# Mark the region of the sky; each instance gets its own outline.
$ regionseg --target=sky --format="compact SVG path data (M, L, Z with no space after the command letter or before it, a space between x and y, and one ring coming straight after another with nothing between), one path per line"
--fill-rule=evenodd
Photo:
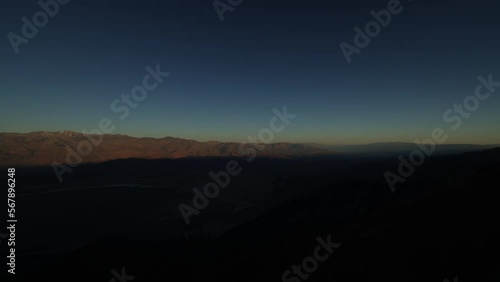
M245 0L220 20L211 0L129 1L94 1L72 0L60 8L28 43L19 45L17 55L7 34L22 35L23 17L30 19L41 9L36 0L4 2L0 16L0 78L0 132L21 132L70 130L79 132L98 128L101 119L110 118L116 127L113 133L142 137L162 137L169 136L206 141L212 140L242 142L269 125L273 108L281 109L286 106L289 113L298 115L283 131L275 134L274 142L312 142L330 144L359 144L375 142L408 142L429 138L434 128L443 128L449 136L448 143L500 144L500 88L487 99L482 101L456 131L443 119L443 113L475 92L480 74L500 82L500 24L497 1L455 1L401 0L401 13L392 15L391 22L358 54L353 54L349 64L339 46L342 41L354 46L355 26L362 28L374 18L369 11L387 9L388 1L369 0L333 1L275 1ZM110 105L123 94L142 84L146 66L154 67L159 64L161 71L171 73L121 121Z

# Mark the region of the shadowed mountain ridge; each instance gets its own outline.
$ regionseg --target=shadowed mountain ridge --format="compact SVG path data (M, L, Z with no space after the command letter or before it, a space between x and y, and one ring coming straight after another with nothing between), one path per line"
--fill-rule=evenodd
M50 132L40 131L28 133L0 133L0 165L49 165L54 162L65 163L75 162L80 156L83 163L97 163L111 160L132 158L151 159L169 158L174 159L193 157L249 157L253 156L269 158L286 159L307 156L314 156L331 154L331 151L304 144L283 143L261 144L257 145L251 144L244 145L234 142L220 142L216 141L202 142L171 137L157 138L139 138L123 135L90 135L69 131Z

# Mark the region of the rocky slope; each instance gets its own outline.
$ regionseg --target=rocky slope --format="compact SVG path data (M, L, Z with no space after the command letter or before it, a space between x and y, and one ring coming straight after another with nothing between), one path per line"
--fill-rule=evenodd
M89 136L79 133L70 131L50 132L41 131L28 133L0 133L0 165L49 165L55 161L61 163L75 162L75 158L68 158L68 155L75 155L68 152L80 152L81 163L94 163L118 159L135 158L151 159L168 158L207 157L246 157L254 154L258 157L277 158L291 158L332 154L327 150L308 145L287 143L262 144L262 150L256 150L252 145L248 145L239 150L240 143L233 143L210 141L212 142L200 142L170 137L160 138L138 138L122 135L103 135L100 144L98 136ZM94 144L89 139L96 139ZM91 153L85 156L87 152Z

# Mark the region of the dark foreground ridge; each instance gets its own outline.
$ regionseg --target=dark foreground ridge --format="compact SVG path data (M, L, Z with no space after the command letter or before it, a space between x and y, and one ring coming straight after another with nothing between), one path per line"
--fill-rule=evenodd
M25 220L18 230L19 242L19 281L110 281L113 277L112 270L119 272L125 267L127 275L135 276L134 281L220 281L409 281L442 281L459 277L459 281L499 281L498 264L500 213L497 191L500 168L500 148L480 152L432 157L392 193L385 182L383 172L398 165L395 159L345 159L321 158L310 160L287 160L261 159L247 165L241 174L187 227L176 206L192 198L192 188L206 182L209 171L223 166L228 159L136 160L123 160L84 166L66 184L30 183L29 174L43 172L39 169L27 170L19 169L19 178L27 181L19 187L20 217ZM303 260L313 256L319 237L326 241L331 234L331 243L341 243L311 272L304 271ZM286 273L294 264L301 267L301 274Z

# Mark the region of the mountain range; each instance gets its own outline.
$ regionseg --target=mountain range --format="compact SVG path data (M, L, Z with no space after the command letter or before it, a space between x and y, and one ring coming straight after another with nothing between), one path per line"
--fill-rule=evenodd
M247 144L241 147L241 143L212 141L206 142L170 137L158 138L140 138L117 134L89 135L72 131L60 131L54 132L39 131L28 133L0 133L0 165L28 165L32 166L49 165L54 162L68 163L68 156L74 152L91 152L87 155L80 153L83 163L98 163L112 160L133 158L144 159L175 159L197 157L244 157L255 156L260 158L287 159L310 157L360 154L379 157L383 156L388 157L399 154L405 154L418 148L415 144L398 142L390 143L377 143L361 145L327 145L311 143L306 144L296 143ZM437 146L436 154L451 154L485 150L500 146L494 145L443 144Z
M139 138L123 135L88 135L71 131L48 132L44 131L26 133L0 133L0 165L49 165L53 162L68 163L67 158L69 152L92 152L88 155L81 154L82 162L89 163L96 163L119 159L137 158L144 159L175 159L193 157L248 157L253 155L264 158L287 159L308 156L315 156L331 154L329 150L303 144L283 143L260 144L258 149L251 144L239 148L240 143L211 141L205 142L169 137L159 138ZM89 139L94 139L96 143L92 143ZM85 146L77 144L86 144L91 146ZM102 137L102 141L98 139Z

